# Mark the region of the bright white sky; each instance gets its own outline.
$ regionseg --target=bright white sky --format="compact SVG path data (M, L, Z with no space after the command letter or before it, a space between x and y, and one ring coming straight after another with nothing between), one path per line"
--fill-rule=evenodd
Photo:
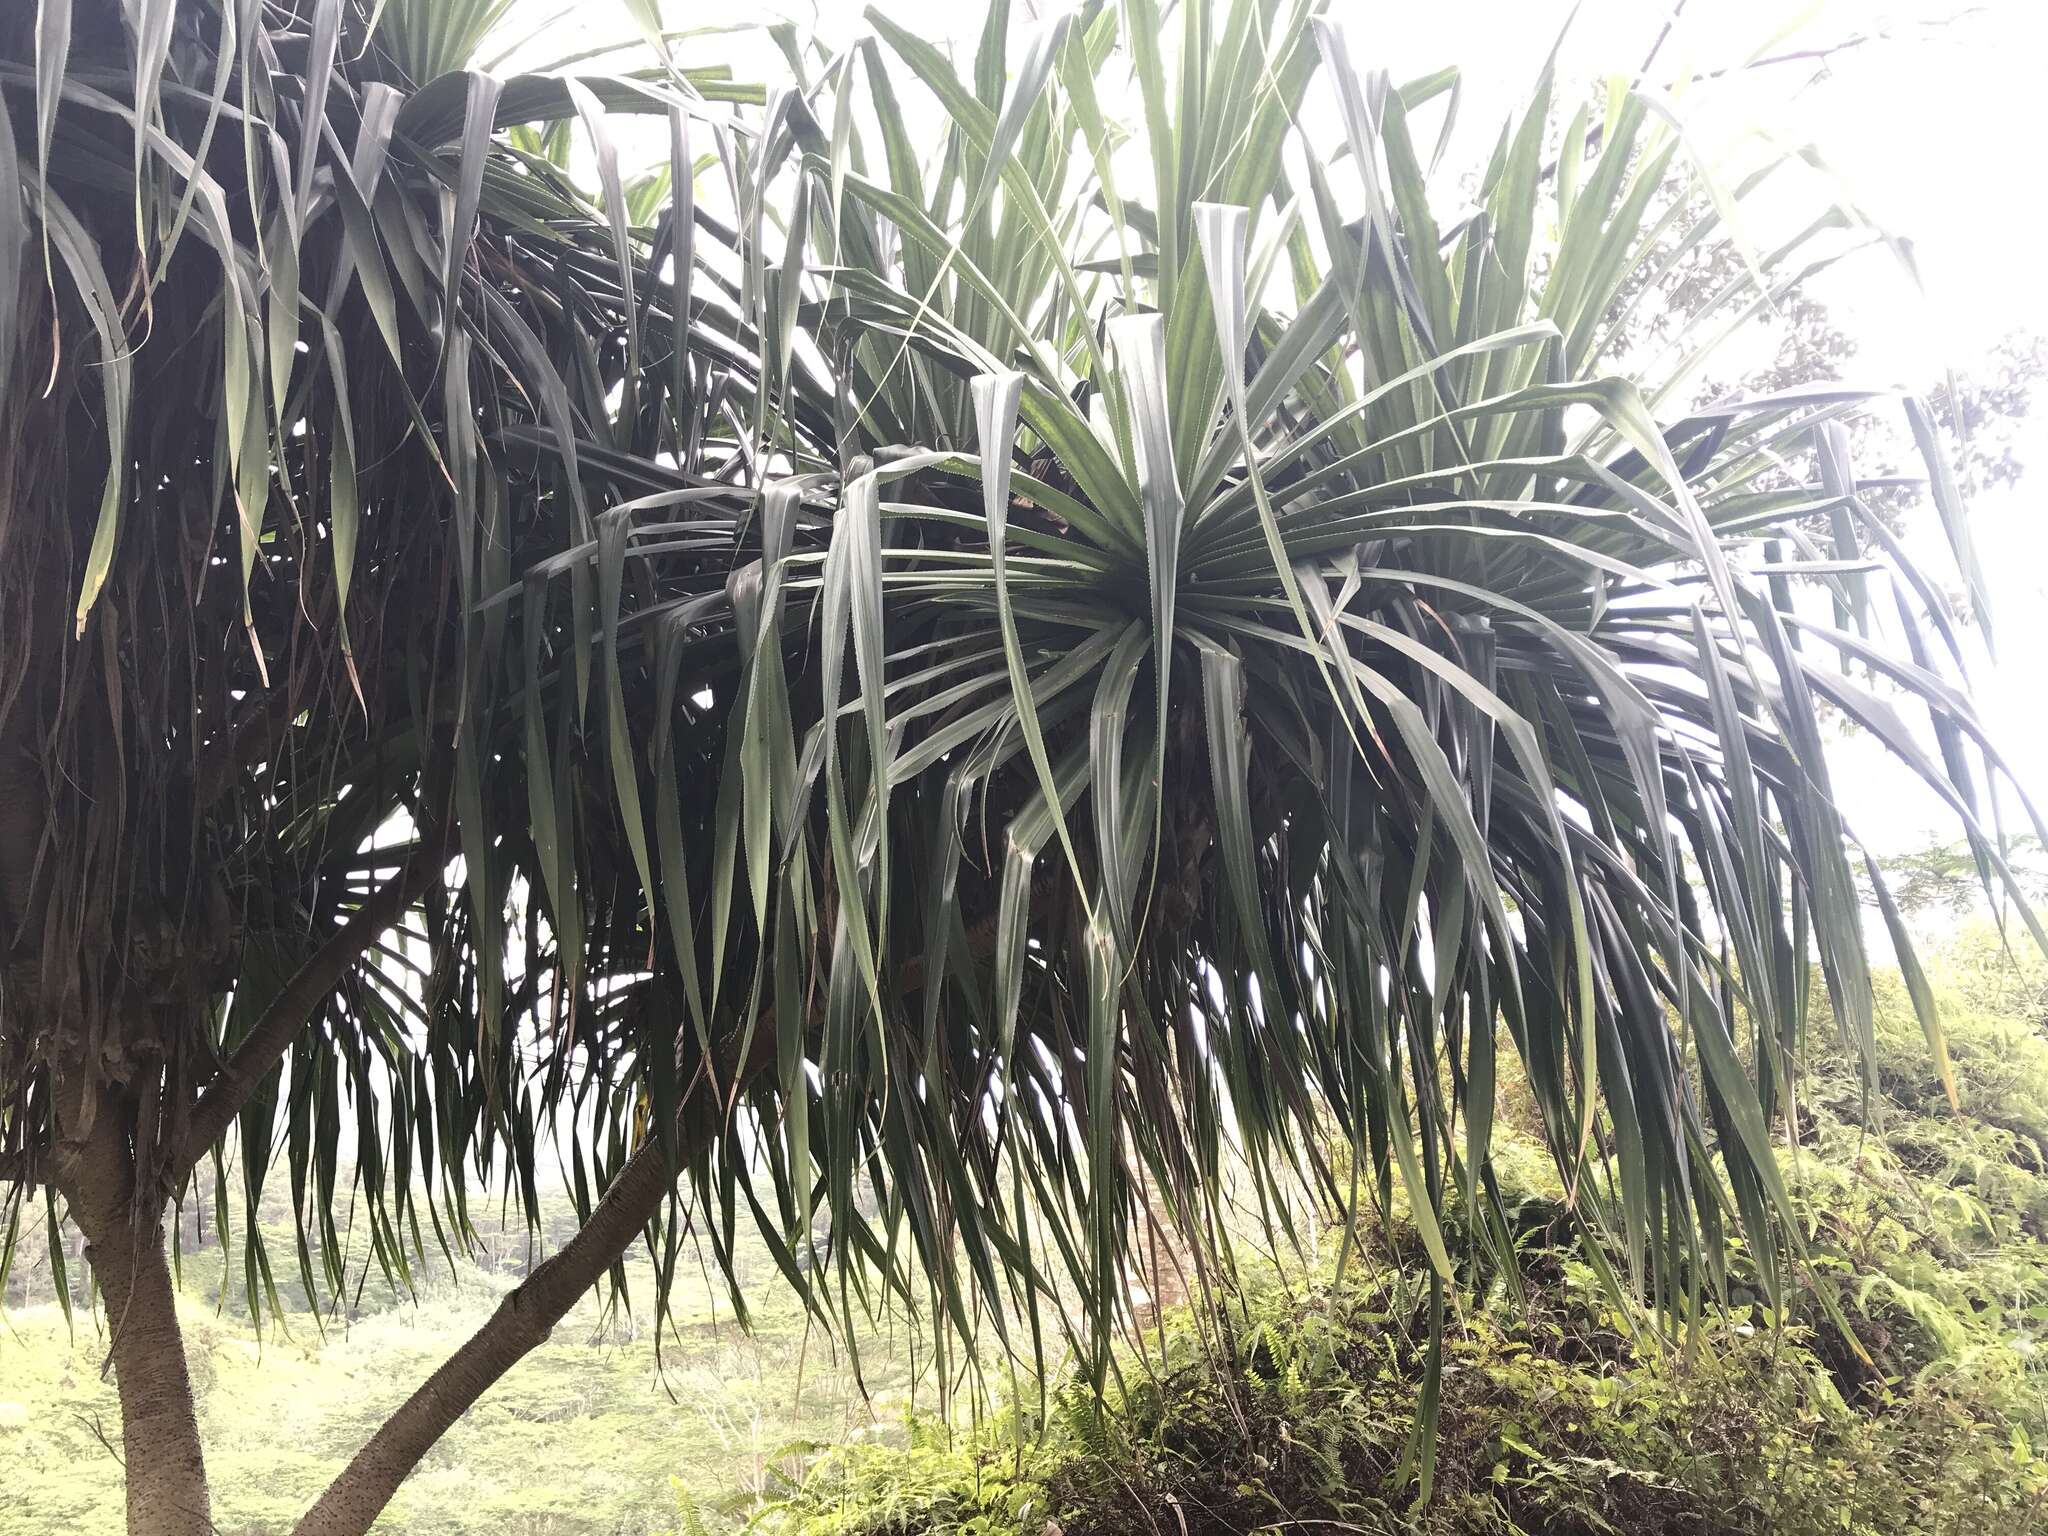
M1770 53L1824 46L1861 34L1874 39L1831 58L1828 77L1808 86L1815 64L1789 64L1756 73L1727 108L1728 121L1765 129L1782 144L1816 143L1869 214L1914 242L1927 293L1916 293L1887 256L1871 252L1821 276L1813 288L1861 345L1853 380L1926 389L1951 366L1967 373L2009 333L2048 332L2048 294L2038 279L2042 218L2034 173L2021 167L2044 139L2036 112L2040 61L2048 55L2048 5L2039 0L1834 0L1807 8L1807 23ZM1984 495L1972 507L1972 531L1990 586L2000 661L1973 680L1995 734L2036 801L2048 799L2048 692L2048 534L2038 507L2048 452L2048 411L2023 425L2020 453L2032 471L2010 489ZM1494 101L1549 41L1548 29L1567 7L1467 0L1400 28L1401 59L1454 56ZM1954 821L1917 780L1867 738L1843 741L1837 790L1852 826L1881 855L1956 837ZM1767 42L1795 8L1775 0L1690 0L1662 53L1658 72L1732 64ZM1565 50L1565 73L1634 72L1670 11L1660 0L1586 0ZM1932 513L1909 531L1909 543L1933 571L1949 569Z
M2026 162L2044 140L2038 117L2039 67L2048 54L2048 0L1690 0L1684 0L1651 76L1657 80L1733 67L1759 52L1774 55L1866 40L1833 53L1823 79L1819 60L1787 63L1692 88L1679 102L1695 141L1711 155L1761 131L1784 148L1814 143L1840 175L1848 197L1885 227L1914 241L1927 293L1917 293L1886 253L1863 253L1823 275L1813 287L1861 347L1850 382L1927 390L1950 366L1968 373L2010 332L2048 332L2048 286L2040 282L2038 169ZM1440 0L1434 5L1332 0L1330 13L1344 18L1355 62L1406 80L1455 63L1465 72L1465 107L1446 166L1453 175L1488 152L1504 113L1520 104L1573 8L1568 0ZM2048 801L2048 715L2039 674L2048 658L2048 534L2036 509L2041 473L1976 503L1971 528L1990 583L2001 665L1982 668L1974 683L1983 711L2037 800ZM1866 737L1841 740L1837 789L1850 824L1881 855L1960 835L1932 794ZM1672 0L1582 0L1561 48L1559 74L1567 88L1637 71L1673 12ZM690 0L662 0L672 27L734 26L786 17L838 48L864 32L862 0L736 0L713 18ZM879 0L881 10L971 64L982 0ZM543 58L634 34L621 0L588 0L538 38L530 54ZM681 47L685 59L730 60L744 78L773 78L783 66L765 36L747 32L694 39ZM1940 580L1952 569L1932 514L1908 530L1908 544ZM2022 460L2048 465L2048 411L2022 428ZM1013 0L1013 29L1052 9L1050 0ZM525 17L556 13L562 0L523 0Z

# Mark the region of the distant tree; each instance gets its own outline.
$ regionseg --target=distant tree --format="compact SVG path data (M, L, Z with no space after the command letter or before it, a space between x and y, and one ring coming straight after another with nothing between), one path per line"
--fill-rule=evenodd
M1754 248L1733 238L1706 238L1721 227L1711 197L1694 185L1674 180L1657 215L1651 257L1637 265L1621 288L1611 346L1612 359L1626 372L1671 379L1671 404L1681 396L1696 410L1728 400L1765 398L1853 379L1869 384L1904 382L1863 378L1859 341L1809 283L1844 258L1887 261L1897 254L1910 269L1910 247L1886 239L1832 209L1821 220L1832 241L1784 274L1766 305L1750 275ZM1925 410L1939 439L1949 444L1957 490L1965 499L2014 484L2022 472L2017 438L2048 364L2048 340L2022 329L2005 336L1983 356L1926 383ZM1922 446L1897 414L1860 411L1842 417L1832 443L1863 507L1896 534L1908 516L1927 508ZM1853 554L1868 542L1826 508L1817 508L1793 526L1814 541ZM1821 436L1784 446L1785 464L1758 483L1785 486L1820 477ZM1973 613L1969 591L1950 588L1944 594L1959 620ZM1730 339L1747 342L1741 362L1722 356ZM1769 351L1760 365L1753 354L1760 339ZM1911 287L1902 269L1900 292Z
M536 1221L538 1160L562 1145L583 1225L379 1428L298 1529L361 1533L443 1431L644 1237L666 1291L682 1242L678 1188L728 1278L743 1207L818 1319L894 1302L1021 1350L1067 1320L1099 1383L1153 1203L1202 1267L1218 1262L1225 1166L1318 1186L1354 1219L1404 1206L1434 1271L1433 1325L1460 1270L1518 1271L1489 1162L1498 1051L1518 1051L1583 1231L1671 1328L1724 1284L1730 1213L1772 1298L1802 1251L1769 1140L1817 959L1850 1039L1869 1040L1871 993L1855 884L1815 714L1825 700L1896 749L1952 800L1991 879L2002 867L1973 817L1998 759L1947 671L1958 640L1942 594L1889 542L1838 429L1888 402L1846 389L1693 406L1613 356L1675 185L1704 173L1644 96L1574 119L1547 174L1551 74L1507 125L1465 220L1439 225L1417 146L1454 82L1367 74L1306 0L1188 1L1168 68L1154 0L1061 13L1012 44L1007 6L992 8L969 78L886 16L846 54L788 45L789 75L766 93L682 67L655 28L633 74L493 77L465 68L504 5L486 0L45 0L0 22L0 794L0 1157L17 1229L31 1193L59 1196L88 1239L121 1397L131 1531L206 1532L210 1499L163 1241L171 1207L240 1182L247 1294L275 1285L252 1213L275 1152L287 1161L306 1291L345 1288L337 1218L354 1203L382 1272L403 1284L431 1244L469 1244L473 1193L509 1189ZM1857 594L1889 583L1912 654L1897 660L1796 600L1853 546ZM1966 590L1982 591L1938 424L1907 404ZM1938 763L1836 656L1878 668L1935 720ZM627 183L610 118L650 116L667 169ZM1281 156L1310 90L1336 107L1345 138ZM1797 245L1739 270L1732 314L1798 273ZM1333 1126L1358 1177L1337 1183L1320 1157ZM935 102L932 133L912 135L908 92ZM1138 122L1103 118L1134 79ZM1131 139L1151 174L1118 182ZM1726 243L1711 206L1688 236Z
M1925 847L1879 860L1885 881L1900 910L1908 916L1937 913L1959 916L1979 909L1985 897L1981 870L1968 843L1931 841ZM2008 839L2003 853L2029 901L2037 905L2048 899L2048 867L2043 864L2041 840L2029 833Z
M2028 330L2016 330L2003 337L1973 369L1967 370L1953 386L1945 382L1932 394L1931 403L1938 421L1965 444L1956 468L1960 485L1967 495L2016 484L2025 468L2016 440L2018 426L2030 417L2048 371L2048 339Z

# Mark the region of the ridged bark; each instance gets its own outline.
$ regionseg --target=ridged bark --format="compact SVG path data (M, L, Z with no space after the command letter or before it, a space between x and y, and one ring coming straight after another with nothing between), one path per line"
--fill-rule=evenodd
M98 1092L89 1115L82 1109L59 1148L56 1171L72 1217L87 1240L86 1254L104 1301L109 1364L115 1376L121 1409L129 1536L211 1536L210 1497L190 1377L176 1307L176 1288L166 1259L160 1200L137 1198L129 1107L113 1094Z
M546 1339L554 1326L612 1265L659 1210L671 1184L660 1147L650 1139L629 1158L583 1228L502 1300L490 1319L427 1379L367 1442L297 1527L297 1536L358 1536L367 1531L406 1477L445 1432L503 1374Z
M165 1255L162 1225L153 1220L121 1227L89 1242L87 1253L105 1301L110 1337L110 1354L121 1406L129 1536L211 1536L210 1497L189 1372L176 1310L175 1289Z

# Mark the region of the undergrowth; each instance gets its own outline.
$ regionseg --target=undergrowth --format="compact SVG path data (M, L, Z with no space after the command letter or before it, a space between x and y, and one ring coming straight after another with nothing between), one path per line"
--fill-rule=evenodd
M1510 1138L1499 1161L1528 1233L1530 1287L1519 1303L1483 1283L1463 1288L1444 1351L1440 1420L1427 1499L1414 1429L1424 1373L1427 1283L1397 1236L1337 1271L1329 1260L1253 1267L1217 1312L1176 1311L1148 1351L1130 1353L1106 1402L1071 1379L970 1431L916 1419L888 1442L856 1442L820 1452L769 1501L706 1510L679 1484L681 1536L740 1517L757 1536L906 1536L929 1532L1079 1536L1317 1531L1772 1536L1914 1532L2006 1536L2048 1529L2048 974L1978 933L1953 942L1932 968L1962 1107L1952 1112L1902 985L1879 977L1877 1083L1870 1094L1817 1025L1793 1142L1781 1152L1811 1251L1809 1278L1781 1317L1738 1284L1690 1340L1656 1341L1618 1310L1564 1230L1547 1164ZM1819 1304L1816 1285L1833 1294L1848 1333Z

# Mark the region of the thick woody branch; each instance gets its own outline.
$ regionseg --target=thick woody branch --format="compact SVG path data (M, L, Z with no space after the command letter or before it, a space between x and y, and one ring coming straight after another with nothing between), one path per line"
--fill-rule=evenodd
M358 1536L367 1531L416 1464L478 1398L524 1356L545 1341L561 1318L610 1268L657 1215L674 1184L660 1141L649 1137L627 1160L586 1222L566 1243L503 1299L488 1321L429 1377L379 1428L296 1528L296 1536ZM685 1098L675 1153L685 1167L704 1154L726 1121L701 1075ZM773 1058L759 1038L749 1060L738 1064L738 1077L744 1082Z
M454 1422L527 1353L540 1345L576 1301L605 1274L661 1209L678 1172L701 1160L727 1122L724 1097L741 1091L775 1061L775 1029L755 1028L747 1054L715 1074L701 1069L684 1095L673 1145L678 1165L672 1170L657 1139L649 1138L631 1156L577 1234L506 1297L483 1327L448 1358L376 1432L296 1529L295 1536L363 1536L410 1472ZM909 995L924 986L925 961L917 957L901 967L894 978L897 991ZM968 953L979 955L993 947L994 928L992 922L977 925L968 936ZM736 1055L736 1041L727 1040L723 1049Z
M517 1361L547 1339L553 1327L616 1260L660 1209L672 1183L659 1143L650 1138L628 1159L583 1228L504 1299L488 1321L426 1380L361 1449L296 1529L299 1536L354 1536L367 1531L410 1471L456 1420Z
M205 1088L192 1112L184 1141L170 1173L173 1185L181 1183L203 1156L224 1137L239 1113L356 960L422 896L440 876L444 860L438 840L429 838L405 865L355 911L286 982L228 1058L220 1074Z

